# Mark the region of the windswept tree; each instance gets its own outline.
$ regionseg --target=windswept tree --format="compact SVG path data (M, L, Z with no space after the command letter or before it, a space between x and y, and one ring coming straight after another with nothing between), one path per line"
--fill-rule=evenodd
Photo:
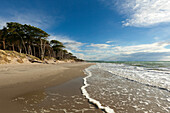
M36 29L38 34L38 36L37 34L39 41L40 39L40 43L41 47L40 45L41 49L41 59L43 60L44 59L45 49L47 41L47 39L49 35L49 34L42 30L38 28Z
M77 58L74 56L66 50L63 50L65 47L62 42L61 42L57 40L52 40L49 42L48 40L49 34L41 29L30 25L24 24L25 25L15 22L8 22L5 28L4 26L3 29L0 29L0 49L17 51L21 53L25 53L27 55L33 55L37 57L41 58L41 60L44 60L44 57L47 56L50 58L51 57L53 57L60 60L63 59L73 59Z
M9 36L13 37L12 36L14 37L12 38L18 38L14 40L17 41L18 41L18 46L21 52L21 47L22 49L21 45L22 47L21 43L22 43L25 50L26 55L27 54L27 50L25 45L25 41L26 37L25 36L25 31L27 30L25 30L23 25L15 22L9 22L8 24L7 22L7 27L9 34ZM10 41L12 40L10 39L9 39Z
M57 40L51 40L50 43L52 46L54 52L55 50L56 54L56 58L59 59L63 59L63 50L61 49L65 48L65 47L62 42L61 42Z
M47 40L47 38L49 35L49 34L42 30L36 27L29 25L25 25L27 24L23 25L15 22L9 22L11 23L7 23L7 28L10 32L11 35L9 36L14 37L9 40L12 42L13 42L12 44L14 49L14 43L14 42L18 41L17 37L20 37L22 42L25 49L26 54L33 55L32 48L32 47L36 45L36 44L40 46L40 51L39 51L41 55L40 56L42 60L44 59L45 49L46 44ZM40 44L38 43L36 43L38 38L38 41L39 39ZM34 54L36 54L35 52L34 50Z
M2 43L4 51L6 48L6 40L8 36L8 32L6 27L2 27L4 28L0 30L0 39Z

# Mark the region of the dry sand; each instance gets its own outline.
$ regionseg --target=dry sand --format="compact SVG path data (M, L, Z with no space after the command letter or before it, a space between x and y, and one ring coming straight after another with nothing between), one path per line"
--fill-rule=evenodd
M47 98L47 94L49 99L50 99L54 98L52 96L48 95L49 92L58 91L57 93L60 93L60 96L67 95L68 97L65 101L69 100L71 104L73 102L72 101L70 97L74 96L75 94L79 96L79 99L82 98L84 103L80 105L82 109L85 107L89 107L90 111L91 110L93 109L96 113L100 113L101 111L93 107L87 102L85 102L85 100L81 94L80 88L82 84L82 78L85 76L82 70L93 64L85 63L67 63L63 64L54 64L56 65L50 64L14 64L0 65L0 113L19 113L24 111L23 108L26 108L35 110L35 109L39 110L39 107L34 106L34 108L30 106L29 107L25 104L24 104L26 101L19 101L27 98L27 102L31 100L36 100L43 96L43 98ZM59 99L56 103L56 106L63 102L64 99L60 98L60 102ZM48 103L52 103L47 99L43 101L43 102ZM59 112L55 109L54 113L62 113L61 111ZM63 109L68 109L68 106L61 106L66 108ZM46 107L49 105L43 104L44 106L42 107ZM36 93L36 97L32 98ZM55 98L58 98L56 94ZM41 100L42 101L42 97Z

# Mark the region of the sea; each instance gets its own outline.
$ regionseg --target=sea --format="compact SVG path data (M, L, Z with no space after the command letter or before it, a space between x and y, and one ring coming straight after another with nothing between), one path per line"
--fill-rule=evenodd
M84 79L84 84L81 88L83 95L92 103L96 105L100 109L108 113L170 113L170 61L141 61L135 62L137 61L127 62L110 62L98 61L100 62L95 62L96 64L89 67L84 70L84 73L88 75Z

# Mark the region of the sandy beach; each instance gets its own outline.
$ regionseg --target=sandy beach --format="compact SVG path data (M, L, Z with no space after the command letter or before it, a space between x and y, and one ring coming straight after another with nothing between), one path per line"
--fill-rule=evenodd
M85 63L66 63L62 64L14 64L0 65L0 113L14 113L31 112L40 113L38 112L46 113L44 112L63 113L67 111L82 113L82 112L87 113L99 113L103 111L101 111L91 104L89 104L87 100L82 96L80 88L83 84L83 80L82 78L86 76L83 72L83 69L93 64Z

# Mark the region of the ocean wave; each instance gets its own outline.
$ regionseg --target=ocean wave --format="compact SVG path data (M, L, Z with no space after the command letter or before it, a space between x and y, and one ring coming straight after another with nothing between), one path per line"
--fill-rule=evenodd
M97 63L97 68L107 71L115 75L120 76L127 79L138 82L139 83L154 87L159 87L157 88L163 89L169 91L170 91L170 73L168 69L163 69L163 71L161 67L161 69L151 69L143 67L132 66L123 64L106 63Z
M87 78L91 77L92 75L90 71L89 70L89 69L94 67L95 66L91 66L89 67L84 70L84 72L87 76L88 74L88 76L84 78L84 86L81 87L81 89L83 94L89 101L90 102L98 106L98 108L103 110L107 112L108 113L115 113L114 110L107 106L102 106L100 102L90 97L89 93L87 92L86 88L90 86L91 85L87 83Z
M98 64L88 67L90 68L85 69L84 73L88 76L84 78L84 84L81 88L83 94L89 101L97 106L108 113L112 113L116 112L119 113L126 112L130 112L135 111L133 112L143 111L143 112L147 111L158 112L163 111L161 112L169 113L169 103L170 99L169 94L169 90L168 90L170 81L169 77L170 74L168 69L169 68L165 69L158 70L154 68L154 70L145 67L141 67L124 64L102 63L96 63ZM162 82L164 83L160 85L161 81ZM164 89L165 90L160 90L160 89ZM167 89L163 88L166 87Z

